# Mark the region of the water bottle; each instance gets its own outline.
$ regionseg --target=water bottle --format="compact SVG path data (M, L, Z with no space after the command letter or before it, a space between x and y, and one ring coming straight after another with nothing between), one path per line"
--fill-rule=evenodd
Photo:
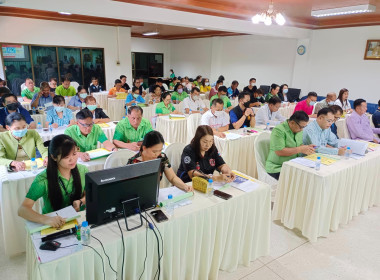
M351 155L352 152L350 148L351 147L347 147L345 154L345 159L349 159Z
M90 228L87 221L83 221L82 223L81 230L81 241L83 245L89 245L91 240L90 239L91 237Z
M168 201L166 205L166 213L169 218L173 216L174 210L174 205L173 200L172 202L173 197L170 193L168 196Z
M202 113L203 115L203 108L202 107L199 109L201 115Z
M213 180L211 179L209 179L208 182L206 193L207 196L210 197L213 195Z
M35 158L31 158L31 170L35 175L37 172L38 168L37 163Z
M247 135L247 127L248 126L244 125L243 130L243 135Z
M37 127L37 129L38 133L42 133L43 129L41 122L38 122Z
M35 115L36 113L36 108L34 106L32 109L32 114Z
M53 131L53 128L51 124L49 124L49 131L51 135Z
M266 126L265 130L269 131L269 121L266 125Z
M320 170L321 162L321 157L318 156L315 164L315 170L318 171Z
M192 113L192 110L190 108L189 110L189 115L193 114Z

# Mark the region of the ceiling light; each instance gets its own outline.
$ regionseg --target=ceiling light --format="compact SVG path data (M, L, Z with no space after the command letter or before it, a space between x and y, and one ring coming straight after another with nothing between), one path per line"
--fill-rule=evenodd
M152 36L157 35L160 33L157 31L153 31L149 32L145 32L141 34L144 36Z
M341 15L364 13L375 12L376 10L376 6L368 4L363 4L365 5L349 6L329 9L319 10L312 10L311 12L311 16L318 17L336 16Z
M267 11L263 12L252 17L252 23L257 24L261 22L268 26L272 24L272 21L277 21L275 22L279 25L284 25L286 21L284 17L281 13L275 11L274 9L273 0L272 0Z
M66 15L72 15L72 13L66 12L58 12L59 14Z

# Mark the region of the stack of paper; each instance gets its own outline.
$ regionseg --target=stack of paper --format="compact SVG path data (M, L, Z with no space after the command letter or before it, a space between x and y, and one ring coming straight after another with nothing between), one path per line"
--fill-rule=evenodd
M171 114L170 113L169 118L174 120L179 119L184 119L187 117L185 115L177 114Z
M90 155L91 160L99 158L108 156L108 155L112 154L112 151L109 151L103 148L98 148L100 149L96 149L91 151L86 152Z
M231 183L230 182L231 186L232 186L245 192L250 192L258 188L259 186L259 185L255 180L248 177L240 173L234 171L234 172L236 176L235 180Z
M242 135L230 132L225 132L226 138L224 139L230 140L234 140L238 139L242 137Z
M292 162L308 167L313 168L315 167L315 162L311 160L303 158L304 157L298 157L289 161Z
M117 92L116 95L116 99L126 99L128 93L124 92Z
M107 123L98 123L97 125L101 127L102 128L107 128L111 126Z
M343 146L350 147L352 154L356 154L359 155L364 156L367 150L368 144L370 143L363 141L363 142L350 139L341 138L338 142L339 147L345 147Z
M306 159L316 162L314 161L317 161L317 157L321 157L321 163L325 165L330 165L336 162L339 159L335 159L331 157L329 157L323 154L317 153L309 155L303 158Z
M171 194L173 198L172 199L174 204L174 208L175 208L187 205L192 203L192 201L188 198L194 195L194 193L193 192L189 192L187 193L180 189L176 187L169 187L167 188L162 188L159 190L158 205L162 206L163 207L167 204L168 200L168 195Z

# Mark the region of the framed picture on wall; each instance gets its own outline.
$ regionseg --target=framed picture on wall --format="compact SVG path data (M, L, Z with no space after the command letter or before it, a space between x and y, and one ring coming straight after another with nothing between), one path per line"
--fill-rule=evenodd
M380 60L380 40L367 40L367 43L364 58L366 60Z

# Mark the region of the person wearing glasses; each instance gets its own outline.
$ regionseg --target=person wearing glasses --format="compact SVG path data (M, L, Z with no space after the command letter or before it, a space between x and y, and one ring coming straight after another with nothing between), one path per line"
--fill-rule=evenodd
M330 108L324 108L319 111L317 115L317 119L308 124L303 133L303 144L308 145L313 144L315 147L315 151L319 153L344 156L347 147L342 147L338 148L338 140L334 133L330 129L331 125L334 123L335 119L333 112Z
M334 116L334 122L331 126L330 128L331 130L336 136L339 139L337 132L337 127L336 122L339 121L339 120L343 114L343 110L340 106L336 105L333 105L329 107L333 112Z
M77 144L80 150L79 154L79 158L83 161L90 161L90 155L86 152L96 149L98 142L102 143L105 149L109 151L113 151L118 150L112 142L108 140L101 127L94 123L93 116L92 112L87 108L80 111L76 114L77 124L69 127L63 132L72 138Z
M310 155L315 152L314 148L314 144L307 145L303 145L303 130L307 125L309 118L307 114L303 111L296 111L288 120L276 126L272 131L270 139L270 148L268 157L266 161L266 170L269 175L278 180L281 172L282 164L285 162L295 158L302 154Z
M5 120L7 132L0 133L0 165L5 165L9 170L16 171L20 171L25 170L26 166L25 165L24 160L29 160L36 157L36 148L38 150L44 159L44 165L47 165L47 150L44 146L41 138L37 131L32 129L28 129L28 125L24 116L17 112L15 112L8 115Z

